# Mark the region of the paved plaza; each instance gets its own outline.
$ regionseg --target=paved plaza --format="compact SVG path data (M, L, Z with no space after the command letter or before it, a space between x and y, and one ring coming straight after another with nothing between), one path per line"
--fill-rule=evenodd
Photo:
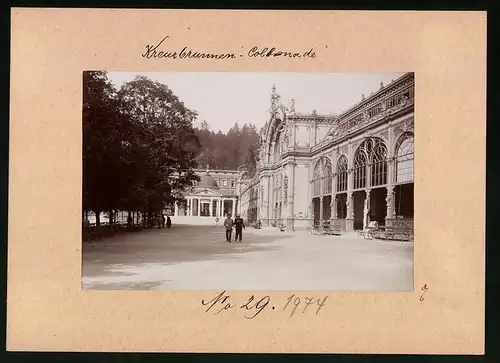
M411 291L413 287L413 243L366 240L352 233L341 236L323 236L311 235L305 232L281 232L274 230L257 230L248 228L244 231L242 243L225 243L225 230L220 226L191 226L174 224L171 229L155 229L120 235L91 244L83 243L83 268L82 285L84 289L100 290L322 290L361 291Z

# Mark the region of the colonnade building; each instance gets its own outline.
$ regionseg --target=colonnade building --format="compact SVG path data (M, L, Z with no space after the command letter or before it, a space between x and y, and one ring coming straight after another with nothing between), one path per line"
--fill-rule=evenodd
M370 221L377 221L379 225L402 225L413 228L414 185L413 180L414 138L414 73L408 73L388 84L382 85L369 96L360 95L360 102L339 115L320 115L313 111L308 114L296 113L293 99L287 107L282 104L274 86L272 91L270 117L262 132L257 174L250 178L241 172L238 185L240 201L239 212L249 223L260 220L263 226L279 225L283 224L290 230L301 229L311 224L329 221L339 224L347 231L365 228Z

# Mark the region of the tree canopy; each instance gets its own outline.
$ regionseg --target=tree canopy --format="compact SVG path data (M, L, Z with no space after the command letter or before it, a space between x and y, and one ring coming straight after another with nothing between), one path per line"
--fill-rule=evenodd
M119 91L109 81L105 72L84 72L83 86L83 209L97 212L108 210L138 210L148 214L163 208L167 203L181 200L183 191L200 178L192 171L197 165L196 157L201 147L193 125L197 114L185 106L166 85L141 77L124 84Z

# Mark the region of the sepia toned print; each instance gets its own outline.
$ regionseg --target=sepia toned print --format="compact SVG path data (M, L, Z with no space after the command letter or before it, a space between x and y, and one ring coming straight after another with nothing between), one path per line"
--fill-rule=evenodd
M7 313L6 346L9 351L173 352L408 354L484 354L484 264L486 92L486 12L446 11L419 12L365 11L220 11L157 9L21 9L12 9L11 54ZM250 143L259 155L261 128L268 122L273 84L285 108L294 100L295 113L338 117L379 92L381 81L386 90L408 71L414 72L414 242L381 239L359 231L359 222L353 221L354 232L342 232L342 236L313 233L314 219L298 226L313 199L311 179L294 180L294 213L294 228L265 227L258 229L246 220L241 242L235 243L235 226L229 243L225 242L224 218L182 215L184 201L195 189L195 185L184 190L178 202L165 204L165 227L142 227L141 205L97 205L83 192L93 169L82 156L97 147L95 161L106 161L107 178L97 178L96 188L106 185L95 200L127 199L126 184L141 198L153 193L138 176L155 176L152 160L148 156L152 139L139 124L115 119L119 106L107 101L109 113L100 119L101 130L82 125L83 70L104 70L115 89L109 97L115 101L122 86L140 75L169 88L187 110L198 112L191 125L202 147L184 142L191 133L187 113L177 121L186 135L170 139L173 149L190 145L196 164L190 167L201 179L207 172L218 184L218 193L223 194L225 176L216 172L240 172ZM144 58L146 47L168 37L157 51L180 52L185 47L202 58ZM249 57L252 47L295 53L314 51L315 57ZM82 242L82 219L86 214L90 225L97 222L91 209L100 207L101 239L91 229ZM255 193L247 200L250 208L237 209L245 203L237 189L236 214L260 207ZM318 157L313 146L307 152L309 173ZM129 206L135 223L129 232L126 228ZM235 58L219 59L200 55L233 54ZM256 127L240 139L245 123ZM106 142L88 144L89 133ZM278 174L281 163L271 164L271 173ZM335 169L334 148L327 155ZM107 227L111 207L114 227ZM132 147L142 152L120 154ZM111 140L130 141L118 147ZM382 134L388 154L393 150ZM181 218L193 220L188 224L179 224ZM287 180L287 198L293 181ZM228 200L224 209L233 211Z
M83 133L83 288L88 289L143 289L327 290L413 291L413 244L414 74L265 74L169 73L84 72ZM341 79L351 85L348 100L358 99L355 103L311 95L285 100L276 84L283 85L281 91L293 96L314 80L320 87L341 87ZM239 107L232 105L223 84L230 82ZM268 97L252 101L242 96L249 92L260 92ZM330 113L302 110L301 104L313 104ZM307 271L294 269L296 265L307 266ZM232 113L235 106L242 112Z

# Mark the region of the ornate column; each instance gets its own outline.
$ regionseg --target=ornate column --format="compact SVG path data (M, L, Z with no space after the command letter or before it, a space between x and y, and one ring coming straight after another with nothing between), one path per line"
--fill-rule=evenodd
M212 198L208 199L210 200L209 209L209 217L212 217L212 214L213 202Z
M331 219L336 219L338 218L337 213L337 196L336 194L332 194L331 205L330 203L331 211Z
M386 219L385 225L390 225L392 220L395 219L395 197L394 188L396 188L392 185L387 187L386 206L386 216L385 221Z
M200 217L201 215L201 200L199 197L197 200L197 216Z
M314 220L314 207L313 198L314 200L313 193L313 184L311 175L311 172L309 172L308 179L308 199L309 201L308 206L309 204L308 211L308 218Z
M232 211L231 215L233 219L235 215L235 209L236 203L235 198L230 199L232 200Z
M272 163L274 163L276 162L275 157L275 147L276 143L277 142L273 141L269 144L271 145L270 151L270 155L269 159L270 163L272 159Z
M365 229L367 228L369 223L370 223L370 194L371 190L369 189L365 189L365 193L366 193L364 209L363 213L363 228Z
M269 226L270 212L269 207L270 209L270 204L269 197L270 199L269 190L269 179L270 179L268 175L264 175L262 179L262 189L263 191L262 196L263 219L264 219L263 224L265 226Z
M269 207L270 211L269 215L270 219L274 219L275 213L276 204L275 201L275 176L273 173L271 176L270 174L269 189L269 197L270 195L269 202Z
M177 202L174 202L174 216L178 216L178 207Z
M387 168L387 184L386 207L386 211L385 224L386 226L390 225L393 219L395 219L395 202L394 191L395 171L394 148L394 129L391 125L388 130L388 141Z
M295 169L296 165L294 161L289 161L287 167L287 183L283 185L285 194L285 200L287 204L287 218L288 220L286 224L288 229L294 230L294 201L295 203L294 196L295 196L294 189L294 184Z
M346 231L354 231L354 223L353 192L354 180L353 163L354 165L353 158L353 148L351 143L349 143L348 148L348 174L347 179L348 177L346 208Z
M321 196L320 199L320 209L319 218L320 226L323 222L323 202L324 196Z

